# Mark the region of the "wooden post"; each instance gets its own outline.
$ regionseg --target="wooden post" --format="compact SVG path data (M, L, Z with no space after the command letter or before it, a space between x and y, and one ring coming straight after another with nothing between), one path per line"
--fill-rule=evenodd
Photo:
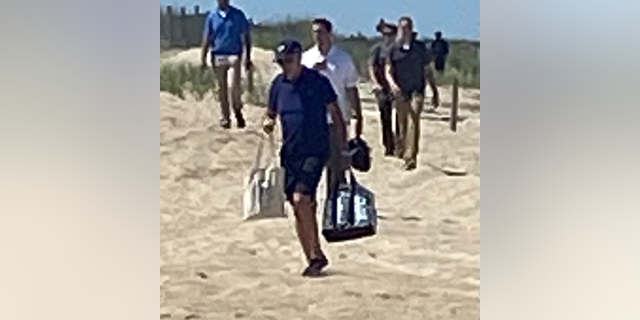
M188 45L187 26L188 22L187 19L188 19L186 7L182 6L184 7L180 7L180 20L179 18L180 24L179 30L180 36L180 46L185 49L186 49Z
M194 6L194 11L195 15L199 15L200 13L200 7L197 5Z
M167 22L168 36L167 40L169 48L173 47L174 43L174 39L173 34L174 34L173 30L174 26L173 24L174 19L174 15L172 6L167 6L166 9L166 16Z
M452 102L450 120L450 127L451 131L455 132L457 131L458 111L458 79L454 78L453 86L452 91Z

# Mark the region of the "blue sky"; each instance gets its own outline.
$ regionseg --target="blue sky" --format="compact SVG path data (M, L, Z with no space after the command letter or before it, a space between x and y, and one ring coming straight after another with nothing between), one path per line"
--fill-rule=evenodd
M423 35L431 36L436 29L442 30L445 37L451 38L480 39L480 5L479 0L231 0L232 4L243 9L247 15L257 21L272 20L290 15L296 17L319 16L326 16L332 20L338 32L347 34L359 31L367 35L375 34L374 26L381 17L394 21L402 15L409 15L413 17L416 24L416 29ZM218 5L216 0L161 0L161 5L185 6L191 8L197 4L205 11Z

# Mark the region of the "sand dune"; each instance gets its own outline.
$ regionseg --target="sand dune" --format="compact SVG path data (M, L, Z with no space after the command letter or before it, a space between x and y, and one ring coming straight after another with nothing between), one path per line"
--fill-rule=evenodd
M374 165L371 172L358 175L360 182L376 193L380 217L379 236L343 244L324 245L331 261L325 279L304 279L299 275L304 265L291 219L241 222L242 184L261 136L259 122L263 109L246 105L249 128L243 131L236 129L226 131L219 129L217 102L209 100L198 102L188 98L184 101L161 91L160 104L161 276L160 280L161 296L160 317L166 319L241 319L314 320L369 319L392 320L443 319L479 319L479 273L479 238L479 108L462 109L461 113L467 120L461 123L457 133L451 133L446 122L424 120L418 170L411 172L402 172L400 160L382 157L379 121L374 104L365 102L365 139L373 146ZM449 177L438 168L462 168L468 173L464 176ZM471 105L480 105L472 92L465 92Z

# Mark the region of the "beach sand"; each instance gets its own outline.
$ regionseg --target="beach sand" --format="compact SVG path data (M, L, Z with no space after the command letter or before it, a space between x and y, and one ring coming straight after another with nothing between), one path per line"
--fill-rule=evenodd
M368 84L362 85L365 114L365 139L373 148L373 169L368 173L357 173L359 181L375 193L380 218L378 232L374 237L338 244L322 244L331 262L325 278L307 279L300 276L304 263L293 225L293 218L242 222L243 181L249 169L261 136L262 108L246 105L245 112L249 125L245 130L233 129L225 131L218 127L218 104L209 98L199 102L189 97L185 100L160 92L160 221L161 227L160 242L160 319L235 319L314 320L369 319L392 320L445 319L479 319L480 233L479 219L480 191L479 163L480 136L479 90L462 90L462 118L456 134L449 131L447 122L423 114L421 146L418 169L412 172L402 171L400 159L383 157L377 109L368 93ZM467 172L462 176L448 176L446 170ZM324 184L318 193L321 204L324 198ZM442 99L449 102L448 90L443 90ZM448 115L447 104L440 111Z

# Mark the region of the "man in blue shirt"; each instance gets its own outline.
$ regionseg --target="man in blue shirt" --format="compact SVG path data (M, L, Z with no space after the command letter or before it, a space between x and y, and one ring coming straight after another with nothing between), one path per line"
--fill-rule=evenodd
M205 22L201 56L201 63L204 71L207 67L207 54L211 47L211 62L217 76L218 88L218 96L222 114L220 125L227 130L231 125L230 117L228 75L230 69L232 73L231 97L234 114L239 128L244 128L246 124L242 113L241 66L243 49L245 54L244 64L247 71L252 68L251 53L250 23L242 11L230 5L228 0L218 0L218 7L209 14Z
M265 117L264 129L268 134L272 134L275 124L275 119L279 118L282 126L283 144L281 152L281 160L285 173L285 192L288 200L293 206L296 219L296 228L301 245L309 265L303 272L303 276L319 276L323 268L327 266L328 261L320 247L318 227L315 215L316 207L316 191L330 153L329 130L327 115L329 113L337 132L342 151L346 148L346 125L337 103L337 96L329 80L317 71L304 67L301 63L302 45L295 41L285 41L276 49L276 61L282 68L283 72L274 79L270 88L268 110Z

